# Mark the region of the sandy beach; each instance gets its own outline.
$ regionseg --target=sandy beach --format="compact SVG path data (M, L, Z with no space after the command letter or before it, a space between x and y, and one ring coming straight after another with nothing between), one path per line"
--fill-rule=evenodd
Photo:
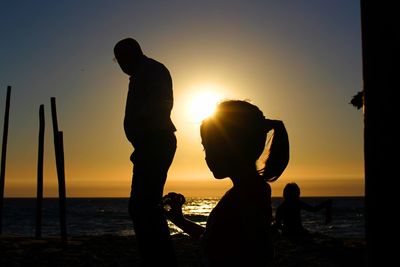
M47 237L40 240L26 237L4 237L0 238L0 266L4 267L13 266L140 266L134 237L126 236L92 236L70 237L66 246L58 237ZM311 242L297 244L281 238L276 241L276 257L271 266L293 267L298 266L314 267L315 266L326 267L353 266L351 267L366 266L365 239L341 239L315 234ZM180 266L199 266L199 248L198 243L186 235L178 234L173 237Z

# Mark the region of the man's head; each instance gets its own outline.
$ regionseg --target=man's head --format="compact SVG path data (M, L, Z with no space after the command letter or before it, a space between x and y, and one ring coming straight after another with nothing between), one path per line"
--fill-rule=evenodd
M131 76L133 75L138 64L143 56L142 50L138 42L131 38L126 38L121 40L116 44L114 48L114 52L115 58L120 66L123 72Z

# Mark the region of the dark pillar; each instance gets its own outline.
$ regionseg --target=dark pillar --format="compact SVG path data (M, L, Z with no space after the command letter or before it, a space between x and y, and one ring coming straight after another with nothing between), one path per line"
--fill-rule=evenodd
M399 34L399 21L397 1L389 1L361 0L363 77L364 89L364 133L366 224L367 258L368 266L393 266L398 260L398 252L394 252L394 247L398 247L399 229L398 216L400 191L397 186L399 178L399 162L398 149L399 137L398 130L399 116L398 108L400 104L395 94L399 81L398 70L399 58L397 52L400 48L398 44Z

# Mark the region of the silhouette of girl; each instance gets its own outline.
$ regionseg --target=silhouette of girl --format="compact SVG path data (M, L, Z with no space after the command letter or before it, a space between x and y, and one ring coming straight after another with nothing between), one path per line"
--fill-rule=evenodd
M164 197L164 201L169 205L170 209L166 212L168 219L192 237L201 239L202 248L202 260L205 266L266 266L273 257L274 253L271 232L272 211L271 204L271 189L268 183L277 180L288 164L289 156L289 146L287 133L282 121L266 119L258 107L245 101L229 100L219 104L214 115L204 120L201 125L201 137L205 152L205 158L208 166L216 179L222 179L228 177L232 180L233 187L227 191L209 215L205 228L185 218L182 212L182 205L186 199L180 194L170 193ZM269 155L262 170L257 170L256 162L264 151L268 132L274 133L269 148Z
M308 230L303 227L301 216L301 210L312 212L316 212L326 208L325 219L325 224L328 224L332 220L331 214L332 200L330 199L324 201L317 205L311 205L305 202L300 199L300 187L296 183L292 182L285 185L283 192L283 196L284 200L277 208L275 216L275 224L276 228L280 230L284 236L295 240L298 239L310 238Z

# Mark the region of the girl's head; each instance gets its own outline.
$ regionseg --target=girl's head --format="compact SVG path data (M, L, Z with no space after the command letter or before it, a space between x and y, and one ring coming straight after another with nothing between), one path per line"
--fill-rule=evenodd
M288 201L298 200L300 197L300 188L296 183L292 182L293 183L287 183L285 187L284 186L283 195L284 199Z
M264 150L266 143L267 133L273 128L274 134L270 147L269 155L265 163L265 167L259 172L266 180L271 181L276 180L281 174L286 167L289 157L289 150L287 134L282 122L267 120L260 109L246 101L234 100L229 100L220 103L217 107L214 115L204 120L201 125L201 133L202 143L205 149L206 159L208 166L216 178L223 178L234 175L235 173L250 168L256 169L256 162Z

